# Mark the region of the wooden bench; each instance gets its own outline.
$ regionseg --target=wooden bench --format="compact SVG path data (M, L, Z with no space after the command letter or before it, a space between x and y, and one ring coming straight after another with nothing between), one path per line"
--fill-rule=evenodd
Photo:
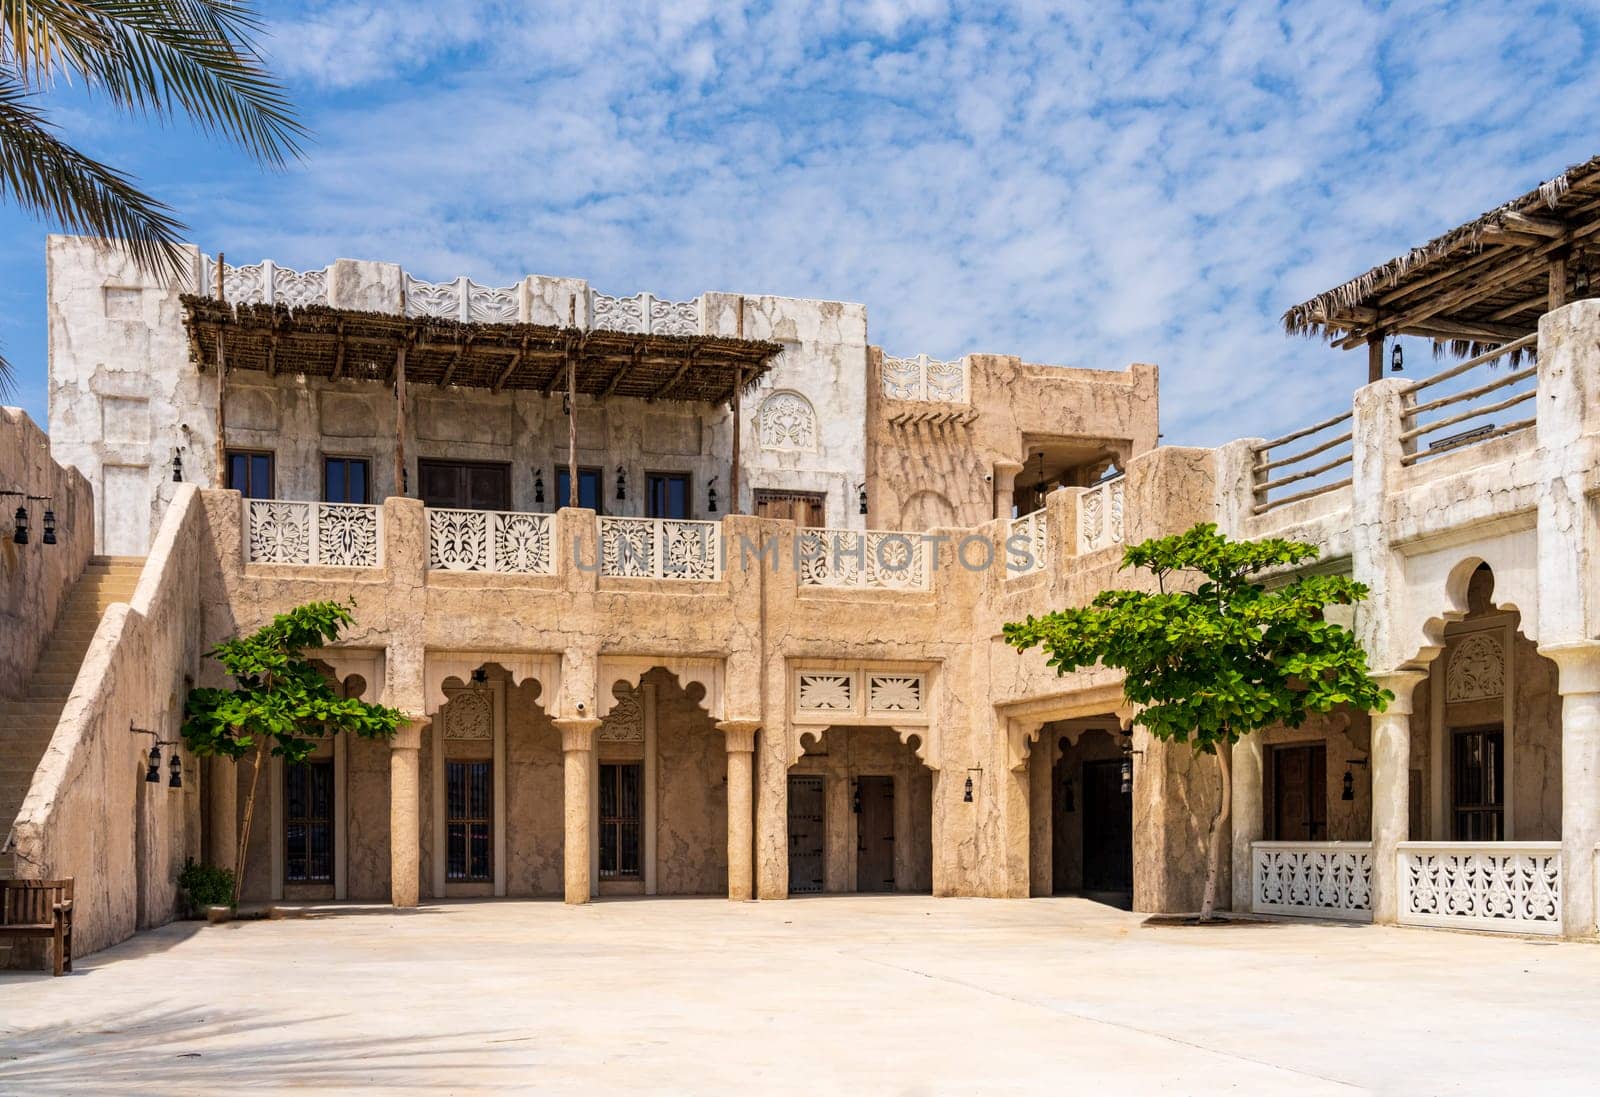
M0 881L0 938L47 939L53 942L53 970L56 977L72 969L71 949L72 941L72 916L74 883L72 879L53 880L11 879Z

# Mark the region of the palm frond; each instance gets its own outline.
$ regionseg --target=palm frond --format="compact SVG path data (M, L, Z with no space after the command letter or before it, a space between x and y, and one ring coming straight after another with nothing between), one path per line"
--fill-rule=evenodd
M143 268L182 278L189 264L179 244L185 227L167 206L138 189L128 176L83 154L60 140L46 119L31 105L26 88L14 79L0 73L0 193L13 199L26 210L53 218L68 229L118 241Z
M56 67L80 73L91 89L103 93L120 109L166 118L184 113L202 129L236 143L259 161L276 167L299 155L304 132L283 92L269 74L253 40L263 26L249 4L215 0L0 0L1 65L8 51L22 86L34 87Z

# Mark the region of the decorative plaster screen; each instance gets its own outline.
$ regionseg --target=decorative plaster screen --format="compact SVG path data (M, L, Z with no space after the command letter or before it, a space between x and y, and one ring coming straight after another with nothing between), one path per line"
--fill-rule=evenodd
M795 718L803 722L840 722L841 717L868 723L926 723L929 718L929 673L923 670L901 670L858 666L798 668L792 674L792 706Z
M1501 641L1491 631L1472 633L1462 639L1455 645L1450 657L1446 678L1446 701L1452 703L1498 698L1504 696L1504 650Z
M802 711L853 712L856 707L856 682L854 673L809 673L803 672L798 675L797 708Z
M812 405L803 395L790 391L779 391L771 394L762 401L758 414L758 426L759 442L762 448L778 450L814 450L817 445L817 431L816 416Z
M868 679L868 708L870 712L888 713L909 712L921 712L923 708L924 678L921 674L899 675L887 675L871 674Z
M493 699L489 690L478 688L463 688L445 691L450 702L440 711L443 722L443 738L450 740L491 740L493 736Z
M635 687L617 693L615 703L598 730L598 739L607 742L639 743L644 741L644 716L640 690Z

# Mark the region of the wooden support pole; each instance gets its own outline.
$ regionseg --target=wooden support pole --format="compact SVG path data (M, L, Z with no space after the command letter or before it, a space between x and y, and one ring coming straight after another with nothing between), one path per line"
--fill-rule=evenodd
M406 417L406 346L402 345L396 351L395 376L396 420L395 462L395 489L398 495L404 496L408 494L408 482L405 455Z
M1381 380L1383 376L1383 353L1384 339L1382 333L1375 333L1367 337L1368 363L1368 384Z
M732 420L732 444L729 489L730 496L728 511L732 514L742 514L740 507L741 422L741 392L744 381L743 367L737 367L735 374L735 383L730 403ZM744 339L744 328L745 299L742 295L738 298L736 312L736 334L739 339Z
M577 461L576 400L576 356L569 348L567 364L567 392L569 439L568 469L569 477L568 506L579 507L581 498Z
M216 354L217 380L216 415L217 429L216 452L217 486L227 488L225 393L226 361L225 354L225 332L218 329ZM225 255L218 251L215 268L215 295L219 301L225 301L224 269Z
M1551 257L1548 267L1548 296L1547 311L1554 311L1564 306L1567 302L1566 294L1567 278L1567 259L1565 254Z

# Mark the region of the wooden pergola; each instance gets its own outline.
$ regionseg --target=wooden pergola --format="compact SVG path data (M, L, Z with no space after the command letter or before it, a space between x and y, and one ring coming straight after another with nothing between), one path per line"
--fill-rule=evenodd
M734 412L730 510L737 507L741 395L759 382L782 344L739 337L655 335L524 323L479 323L314 306L291 309L283 305L231 304L217 297L185 295L181 298L192 360L201 372L218 372L219 458L223 445L222 399L226 375L239 371L385 384L393 389L397 405L396 485L406 483L404 445L407 386L455 387L565 394L569 429L569 482L576 485L576 399L579 393L600 400L616 397L730 405ZM741 298L737 329L744 330Z
M1573 167L1522 196L1286 311L1282 320L1289 334L1320 335L1344 350L1367 346L1369 382L1382 376L1384 338L1405 334L1433 340L1438 351L1473 356L1534 334L1543 313L1591 294L1591 273L1600 263L1600 156Z

